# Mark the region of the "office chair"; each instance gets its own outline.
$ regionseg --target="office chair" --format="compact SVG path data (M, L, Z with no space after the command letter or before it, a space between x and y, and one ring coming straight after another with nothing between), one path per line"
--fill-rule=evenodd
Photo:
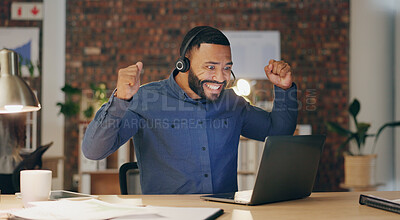
M23 159L14 170L12 176L12 180L15 191L18 192L20 191L20 171L24 170L41 169L42 167L42 156L48 149L53 143L53 142L48 143L48 144L40 146L33 152L25 156L23 156Z
M127 162L122 165L119 169L119 176L120 190L122 195L137 194L141 194L140 182L139 177L139 171L138 167L137 162Z
M16 192L14 188L12 178L12 174L0 174L0 186L1 194L15 194Z

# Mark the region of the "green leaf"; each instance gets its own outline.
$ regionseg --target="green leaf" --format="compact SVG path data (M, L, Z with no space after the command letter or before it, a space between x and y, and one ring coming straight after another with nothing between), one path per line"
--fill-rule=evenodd
M357 99L353 99L355 100L350 104L349 109L348 109L352 116L355 117L357 116L360 110L360 104L358 100Z
M100 83L97 87L95 84L91 83L90 86L93 92L94 97L95 101L96 99L100 104L101 105L107 102L108 100L107 95L107 91L106 84L104 83Z
M354 133L353 135L349 136L345 142L341 144L337 150L337 154L336 156L338 157L340 152L344 149L351 140L355 138L355 137ZM353 155L348 149L346 152L351 155Z
M61 90L67 95L77 94L81 94L81 90L77 88L72 86L69 84L65 84L65 85Z
M18 53L17 52L18 56L18 67L21 71L23 60L24 62L24 58Z
M363 145L365 144L365 141L367 137L368 137L367 132L371 125L372 124L368 123L360 122L358 125L357 129L357 133L359 137L360 144Z
M94 112L94 108L93 106L89 106L83 113L86 118L89 119L93 116Z
M362 149L361 151L361 149L363 145L361 141L360 136L356 133L355 132L354 137L356 141L358 150L358 154L361 154Z
M33 77L34 75L34 66L32 62L30 61L32 60L27 59L27 64L26 65L30 74L30 77Z
M42 70L41 65L39 59L36 64L36 66L39 72L39 76L40 75L42 74Z
M346 129L345 129L338 124L334 122L326 122L327 129L333 132L335 132L342 136L347 136L352 134L352 132Z
M358 126L357 116L360 110L360 104L358 100L356 99L354 99L352 103L350 105L348 110L352 116L354 121L355 125Z
M90 88L94 91L98 90L97 89L97 88L95 84L96 83L90 83Z
M387 127L393 127L400 126L400 121L395 121L397 122L390 122L383 125L378 129L378 131L375 136L374 144L372 154L375 150L375 147L378 139L383 130Z
M361 132L366 133L371 125L370 123L360 122L357 127L357 131L360 133Z
M65 115L65 117L70 117L78 114L80 110L80 108L79 104L76 103L71 101L68 101L64 103L57 103L57 106L60 106L60 112L58 113L61 113Z

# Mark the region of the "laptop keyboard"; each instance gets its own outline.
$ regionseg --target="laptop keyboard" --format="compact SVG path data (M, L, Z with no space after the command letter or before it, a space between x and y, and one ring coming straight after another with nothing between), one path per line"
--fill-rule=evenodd
M235 193L221 193L217 194L214 194L213 196L218 198L231 199L233 200L235 196Z

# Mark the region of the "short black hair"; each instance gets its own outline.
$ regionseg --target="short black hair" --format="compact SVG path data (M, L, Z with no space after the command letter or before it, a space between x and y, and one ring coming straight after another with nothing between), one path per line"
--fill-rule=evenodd
M192 28L186 35L183 40L180 49L180 55L186 56L183 53L184 48L189 40L193 36L197 33L198 33L188 46L186 53L190 51L193 47L199 48L201 43L206 43L213 44L230 46L230 43L226 36L219 30L215 28L208 26L199 26Z

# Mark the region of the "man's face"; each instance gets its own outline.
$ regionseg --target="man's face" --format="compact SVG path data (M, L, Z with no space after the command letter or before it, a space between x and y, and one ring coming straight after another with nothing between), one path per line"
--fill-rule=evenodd
M222 93L226 85L229 81L232 67L231 53L230 46L211 44L202 43L199 48L193 48L190 54L190 67L188 79L189 86L200 98L204 98L211 101L216 101Z

